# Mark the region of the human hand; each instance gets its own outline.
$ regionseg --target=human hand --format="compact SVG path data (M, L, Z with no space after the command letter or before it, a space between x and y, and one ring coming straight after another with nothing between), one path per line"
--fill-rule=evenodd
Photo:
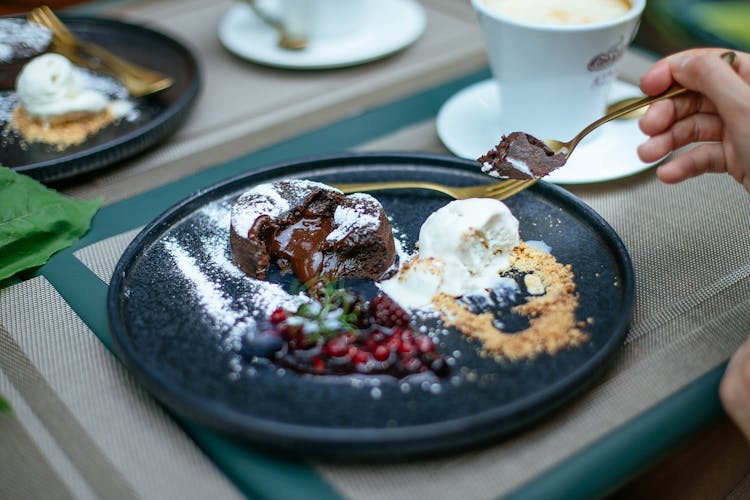
M736 352L730 360L720 385L719 393L724 408L746 437L750 440L750 338Z
M647 95L655 95L665 91L674 81L693 91L677 97L654 103L640 120L640 129L650 137L637 151L643 162L653 162L682 147L695 142L704 142L657 168L657 176L665 183L675 183L709 172L727 172L750 192L750 54L739 52L733 69L720 56L727 49L715 48L686 50L667 57L654 64L641 78L640 87Z

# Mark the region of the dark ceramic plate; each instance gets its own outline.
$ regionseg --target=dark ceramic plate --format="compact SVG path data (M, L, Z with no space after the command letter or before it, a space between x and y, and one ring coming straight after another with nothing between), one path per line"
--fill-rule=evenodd
M502 436L551 411L594 382L622 342L629 322L633 299L633 274L628 253L611 227L589 207L559 187L542 182L506 201L519 221L522 239L545 241L560 262L573 265L580 302L578 319L594 318L587 330L591 341L575 348L521 362L500 362L480 356L477 344L452 331L440 340L440 349L455 360L450 376L442 380L404 381L305 376L277 369L274 365L252 362L238 354L238 331L257 303L272 300L228 263L228 210L235 198L253 185L281 178L299 177L327 182L382 180L427 180L460 186L490 182L472 162L444 156L408 154L346 154L259 169L207 189L174 206L145 228L126 249L114 272L108 295L108 312L114 343L123 360L152 393L176 413L222 432L273 449L315 457L395 458L457 449ZM375 193L408 245L413 246L424 218L451 200L436 192L413 190ZM269 279L289 289L291 282L275 273ZM376 291L373 285L358 283L359 292L371 295Z
M64 23L82 39L94 42L133 62L159 70L173 77L175 84L168 89L153 95L135 99L137 118L131 121L123 120L102 130L79 145L60 151L41 143L25 144L17 140L5 141L0 148L0 164L45 182L49 182L75 176L108 166L144 151L171 135L184 121L199 92L200 84L199 68L194 57L186 47L171 37L143 26L103 18L60 16ZM1 129L6 123L0 123Z

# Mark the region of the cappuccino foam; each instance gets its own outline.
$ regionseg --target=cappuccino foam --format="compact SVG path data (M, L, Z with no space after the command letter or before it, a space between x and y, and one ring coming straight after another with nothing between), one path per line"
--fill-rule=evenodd
M555 25L594 24L621 17L633 7L629 0L482 0L489 10L506 17L533 24Z

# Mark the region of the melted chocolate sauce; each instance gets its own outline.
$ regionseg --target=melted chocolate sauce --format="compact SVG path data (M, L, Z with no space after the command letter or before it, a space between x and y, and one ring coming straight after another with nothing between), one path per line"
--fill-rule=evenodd
M272 235L268 242L268 248L270 253L278 258L284 258L290 263L293 271L304 284L319 277L324 273L324 260L323 247L326 237L331 233L332 219L324 217L312 217L306 216Z

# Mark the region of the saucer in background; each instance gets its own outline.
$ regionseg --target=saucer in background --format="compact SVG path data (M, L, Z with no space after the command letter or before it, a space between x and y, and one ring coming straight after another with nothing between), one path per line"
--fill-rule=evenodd
M414 0L363 0L366 4L365 24L359 33L351 36L318 40L312 39L305 49L296 51L280 48L276 31L260 20L248 5L240 3L229 9L220 22L218 30L219 39L225 48L239 57L264 65L290 69L324 69L350 66L372 61L392 54L410 45L418 39L426 27L426 15L422 6Z

